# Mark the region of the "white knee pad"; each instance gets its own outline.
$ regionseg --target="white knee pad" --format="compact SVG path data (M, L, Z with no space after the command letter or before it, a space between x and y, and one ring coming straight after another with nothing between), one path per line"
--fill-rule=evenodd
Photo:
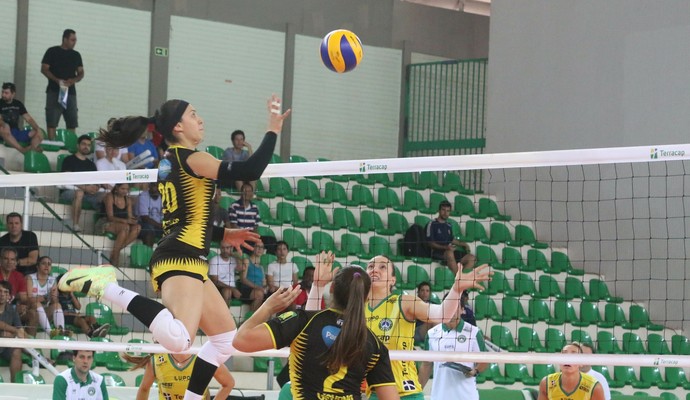
M198 354L198 357L213 365L218 366L225 363L232 355L235 349L232 345L232 341L236 333L236 330L208 337L208 341L203 345Z
M168 350L172 352L181 352L191 348L191 341L189 333L183 323L179 320L174 318L168 309L164 309L155 317L151 324L150 329L153 335L154 339Z

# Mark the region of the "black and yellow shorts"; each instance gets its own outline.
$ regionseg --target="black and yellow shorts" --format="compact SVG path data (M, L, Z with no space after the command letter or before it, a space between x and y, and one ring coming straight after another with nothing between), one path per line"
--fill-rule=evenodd
M208 279L208 271L209 269L208 262L196 257L174 257L172 258L163 258L151 264L151 275L153 288L156 292L160 291L160 287L162 280L159 283L159 278L163 277L163 280L168 277L178 275L183 275L197 278L204 282Z

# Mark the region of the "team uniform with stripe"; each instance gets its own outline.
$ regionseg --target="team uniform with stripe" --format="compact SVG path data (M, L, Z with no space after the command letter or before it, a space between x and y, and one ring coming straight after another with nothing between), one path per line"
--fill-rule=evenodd
M475 364L471 362L456 363L452 362L434 362L433 381L431 395L431 399L450 399L479 400L475 377L466 377L463 371L475 368ZM427 333L426 341L429 351L476 352L486 351L483 335L480 329L460 319L456 329L451 328L444 324L439 324L430 329Z
M290 345L289 367L292 397L296 400L306 399L333 400L359 400L361 384L365 377L371 387L390 386L395 385L387 348L369 330L366 343L358 344L365 347L365 361L360 365L342 366L335 374L329 374L324 356L335 341L340 332L343 321L341 312L333 309L328 309L321 311L287 311L263 324L269 329L276 350Z
M53 400L107 400L109 399L105 382L102 376L90 370L85 381L81 382L74 372L74 368L69 368L56 376L53 385Z
M403 314L400 302L400 295L392 294L373 308L367 305L365 311L368 327L385 345L390 350L413 350L414 342L415 320L408 321ZM395 378L398 391L400 396L416 395L422 393L422 387L419 382L417 369L414 361L406 361L392 360L391 365Z
M547 394L549 400L588 400L590 399L596 385L600 383L593 376L580 372L580 381L573 392L567 393L563 390L561 383L561 371L547 376Z
M162 222L164 234L152 256L150 263L152 274L152 283L156 292L160 289L157 280L162 274L173 271L183 271L200 276L204 281L208 279L208 257L213 229L213 213L211 205L216 187L214 180L196 175L187 164L187 158L197 151L178 146L170 146L159 164L159 179L158 184L163 206L163 218Z
M178 367L175 361L170 354L164 353L160 353L152 355L151 359L154 375L157 381L159 397L159 400L182 400L185 394L196 358L194 355L184 367ZM204 397L208 394L208 389L205 390Z
M49 295L51 288L55 285L56 281L56 277L50 274L44 285L41 285L36 272L32 274L28 275L32 282L32 293L28 294L32 297L44 296L44 302L42 303L44 306L48 304L50 299Z

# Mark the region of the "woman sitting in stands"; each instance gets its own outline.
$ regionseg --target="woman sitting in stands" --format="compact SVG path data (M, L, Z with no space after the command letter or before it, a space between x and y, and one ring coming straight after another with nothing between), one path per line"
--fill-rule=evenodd
M102 212L103 216L99 221L96 228L96 233L111 233L115 235L115 239L110 257L109 258L112 265L119 266L119 256L122 249L136 240L140 232L141 228L136 217L133 215L131 201L129 198L129 185L125 183L119 184L115 184L111 192L106 194L103 200Z

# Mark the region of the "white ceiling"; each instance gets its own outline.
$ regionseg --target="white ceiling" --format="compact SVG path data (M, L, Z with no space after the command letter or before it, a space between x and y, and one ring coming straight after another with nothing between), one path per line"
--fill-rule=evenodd
M490 12L491 0L401 0L404 1L419 4L436 7L468 13L486 16L490 16Z

